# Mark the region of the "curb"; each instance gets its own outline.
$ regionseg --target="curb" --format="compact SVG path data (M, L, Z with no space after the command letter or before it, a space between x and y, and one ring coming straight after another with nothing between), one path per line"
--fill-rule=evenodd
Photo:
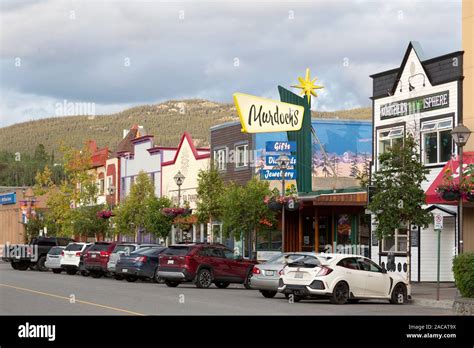
M414 299L412 297L411 304L416 305L435 308L450 309L452 310L454 301L450 300L442 300L438 301L431 299L422 298Z

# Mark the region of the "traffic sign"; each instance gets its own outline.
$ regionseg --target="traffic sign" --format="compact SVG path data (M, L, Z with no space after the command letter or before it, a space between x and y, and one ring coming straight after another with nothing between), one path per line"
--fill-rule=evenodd
M434 229L437 230L442 230L443 228L443 215L439 214L434 214Z

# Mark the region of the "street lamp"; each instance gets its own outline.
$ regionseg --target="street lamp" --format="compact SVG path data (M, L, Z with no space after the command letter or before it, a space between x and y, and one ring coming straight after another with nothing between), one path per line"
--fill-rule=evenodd
M180 207L181 195L181 186L183 183L185 179L185 177L179 170L178 172L174 177L175 182L178 187L178 207ZM178 223L178 234L179 238L181 234L180 228Z
M463 180L463 146L467 143L470 136L471 132L467 127L460 123L451 132L452 137L455 143L459 149L459 183L461 184ZM463 199L461 194L459 202L459 220L460 218L459 227L459 240L458 244L459 253L463 253Z
M282 154L276 160L276 161L281 172L282 181L282 185L281 196L284 197L285 195L285 173L288 168L289 162L290 162L290 158L286 155ZM282 207L282 252L286 251L285 250L285 205L283 202Z
M114 197L113 196L115 193L115 187L114 185L110 185L107 190L108 191L109 199L110 208L108 209L112 210L113 206Z

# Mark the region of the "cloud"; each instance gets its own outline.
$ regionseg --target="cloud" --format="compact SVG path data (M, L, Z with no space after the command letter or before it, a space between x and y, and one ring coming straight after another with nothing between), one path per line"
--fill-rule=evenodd
M289 1L203 1L164 2L140 1L92 1L70 2L52 0L8 3L1 6L0 65L1 83L0 126L55 115L51 105L64 100L96 104L96 109L112 112L126 106L190 97L232 102L232 92L239 91L278 99L277 85L290 86L309 67L325 87L312 107L323 111L370 105L371 81L368 75L398 66L410 40L418 40L430 57L460 49L461 1L368 1L332 0L296 3Z

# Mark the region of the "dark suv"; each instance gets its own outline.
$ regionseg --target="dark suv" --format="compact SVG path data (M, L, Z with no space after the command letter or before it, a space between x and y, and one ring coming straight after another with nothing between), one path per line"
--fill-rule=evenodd
M184 282L194 282L198 288L207 288L213 283L219 288L224 288L228 287L230 283L240 283L250 290L250 279L252 275L252 270L256 261L245 260L241 257L235 257L233 251L220 244L182 244L169 246L160 256L158 276L165 281L166 285L170 287L175 287Z
M86 271L88 271L93 278L99 278L107 273L107 264L109 260L110 255L114 249L117 243L115 242L95 242L91 247L84 255L84 266Z

